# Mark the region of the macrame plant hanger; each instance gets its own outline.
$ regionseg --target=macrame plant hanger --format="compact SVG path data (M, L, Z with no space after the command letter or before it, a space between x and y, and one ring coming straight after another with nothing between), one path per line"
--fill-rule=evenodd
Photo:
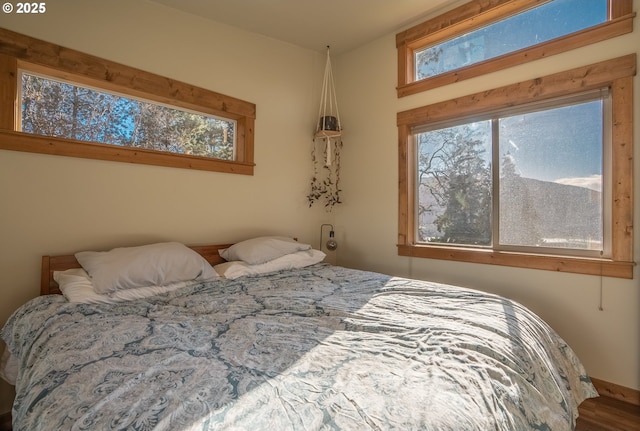
M340 203L339 191L340 150L342 146L342 129L337 102L336 93L330 58L330 47L327 45L327 53L318 117L317 128L314 137L314 144L312 155L314 166L314 177L311 184L311 192L308 196L310 207L316 200L325 199L325 207L330 209L336 204ZM325 153L322 168L319 170L319 162L316 157L316 141L323 143Z
M341 126L334 81L332 71L330 55L330 47L327 45L327 56L322 89L319 111L318 127L315 137L326 141L326 166L331 166L332 162L331 139L340 140L341 134Z

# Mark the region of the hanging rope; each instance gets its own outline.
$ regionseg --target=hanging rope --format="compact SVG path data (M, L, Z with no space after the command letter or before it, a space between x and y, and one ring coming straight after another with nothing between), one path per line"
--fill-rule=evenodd
M327 124L323 121L328 117L335 117L337 122L335 126L335 131L341 131L341 125L338 107L334 80L332 70L330 55L330 46L327 46L327 55L321 95L318 118L318 132L322 132L326 130L334 130L332 129L325 129Z
M340 180L339 172L340 168L340 151L342 147L341 135L342 131L330 56L330 47L327 45L327 55L320 101L317 126L312 153L312 159L314 167L314 173L311 183L311 191L308 195L309 205L313 205L316 201L324 201L325 208L329 210L335 205L341 203L339 186ZM316 156L316 138L321 139L324 145L325 156L323 166Z
M327 46L327 55L322 88L318 117L318 128L315 136L324 140L326 144L325 155L326 153L325 166L329 167L333 164L332 153L332 138L339 138L341 134L341 126L334 80L332 70L330 54L330 46Z

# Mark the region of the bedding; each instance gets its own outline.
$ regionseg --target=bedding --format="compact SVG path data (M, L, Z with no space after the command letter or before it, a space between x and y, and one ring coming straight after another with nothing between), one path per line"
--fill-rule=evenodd
M221 276L230 279L246 276L253 276L288 269L300 268L324 261L326 254L318 250L313 249L309 249L288 254L260 264L251 265L243 261L231 261L222 263L214 266L215 271Z
M120 290L152 286L161 286L173 283L197 279L204 280L217 277L216 273L208 262L199 254L183 244L176 242L165 242L132 247L123 247L115 248L109 251L85 251L76 253L75 257L91 278L95 291L100 294L104 294Z
M540 430L573 431L579 402L597 395L576 355L556 333L528 309L505 298L464 288L321 264L255 276L197 282L169 292L115 304L72 304L60 295L46 295L31 300L11 315L1 335L19 365L13 414L14 430L296 430Z
M248 264L253 265L262 264L292 253L311 249L311 245L298 242L293 238L278 236L265 236L250 239L236 243L228 248L219 251L220 255L227 261L242 261Z
M5 346L0 360L0 377L11 385L15 385L18 369L17 359L13 356Z
M101 294L96 292L92 280L84 269L80 268L74 268L63 271L54 271L53 276L54 280L58 283L60 291L69 302L86 303L114 303L127 301L144 298L180 288L185 286L191 281L180 281L160 286L148 286L116 290L106 294Z

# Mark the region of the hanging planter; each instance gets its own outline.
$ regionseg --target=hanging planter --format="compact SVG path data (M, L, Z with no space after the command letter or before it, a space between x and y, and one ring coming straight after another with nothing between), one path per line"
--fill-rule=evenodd
M311 155L314 168L314 173L311 183L311 192L307 195L310 208L314 203L322 201L327 209L331 210L334 205L341 203L340 198L339 178L340 162L340 151L342 147L342 131L330 59L330 49L327 45L327 58L324 75L317 126L313 141L313 146ZM318 149L322 151L323 157L318 159Z
M324 116L319 118L320 119L317 133L322 132L339 132L338 119L334 116ZM325 136L322 133L320 136L321 137Z

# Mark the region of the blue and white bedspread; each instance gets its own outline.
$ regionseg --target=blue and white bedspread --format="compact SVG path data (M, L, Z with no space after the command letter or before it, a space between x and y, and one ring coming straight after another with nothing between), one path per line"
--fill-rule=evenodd
M501 297L456 287L319 264L302 269L191 285L167 294L120 304L91 305L67 303L60 294L35 298L12 314L1 335L20 363L13 414L15 430L393 430L483 431L494 430L573 430L579 402L596 394L575 354L559 336L525 307Z

